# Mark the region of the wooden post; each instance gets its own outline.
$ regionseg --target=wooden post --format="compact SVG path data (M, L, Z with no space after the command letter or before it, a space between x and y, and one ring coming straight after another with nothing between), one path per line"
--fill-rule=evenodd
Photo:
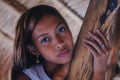
M70 72L68 76L68 80L90 80L92 75L93 68L93 64L92 57L91 55L87 53L87 49L83 46L83 44L82 40L86 37L87 37L87 33L90 31L94 31L93 32L97 29L95 28L100 28L106 35L110 35L108 34L111 33L111 24L116 13L119 7L118 1L116 0L91 0L85 17L83 23L81 30L79 34L77 42L73 53L74 53L74 55L71 65ZM114 66L113 64L111 68L111 66L109 68L107 72L106 73L106 80L110 80L112 75L111 72L114 70L112 69L113 67ZM118 49L118 45L116 48L112 47L112 52L116 52L115 53L111 55L111 57L109 61L109 65L111 65L112 59L113 55L116 58L115 54L116 56ZM114 41L112 41L113 43L117 40L114 39ZM116 60L114 60L114 63L116 63ZM114 44L113 45L114 47Z

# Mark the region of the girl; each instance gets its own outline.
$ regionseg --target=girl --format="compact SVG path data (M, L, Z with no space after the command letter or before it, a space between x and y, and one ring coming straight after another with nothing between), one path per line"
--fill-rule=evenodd
M65 20L61 15L55 8L45 5L40 5L38 6L37 6L27 10L20 18L17 25L16 30L16 34L14 48L14 64L12 72L12 80L52 80L50 79L57 80L64 80L69 70L69 64L71 60L72 56L73 46L73 42L72 35L68 26ZM94 58L94 71L95 73L93 77L94 77L95 80L101 79L99 80L104 80L106 66L109 54L109 46L108 42L102 33L98 30L97 30L96 34L90 33L88 34L93 38L94 38L96 42L95 43L89 40L90 39L85 39L84 42L85 45L92 54L93 54ZM99 46L102 42L102 48L99 47ZM96 50L96 51L92 49L93 48L97 49Z

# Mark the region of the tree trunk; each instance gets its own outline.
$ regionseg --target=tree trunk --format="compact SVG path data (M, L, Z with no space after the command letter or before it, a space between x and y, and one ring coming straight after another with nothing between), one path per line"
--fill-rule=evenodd
M68 80L90 80L92 76L93 70L93 59L92 55L88 54L87 50L83 45L82 39L83 40L86 36L87 38L87 33L90 31L96 32L94 31L98 28L102 30L105 34L107 36L112 33L111 31L112 27L111 25L113 21L113 17L114 18L116 13L117 13L119 6L118 1L116 0L91 0L85 17L83 23L81 30L79 34L77 42L75 46L74 53L73 51L74 55L73 60L72 59L71 65L70 72L68 76ZM104 80L110 80L115 66L117 57L116 55L118 51L119 46L120 44L116 44L116 42L120 41L120 37L119 39L117 33L115 39L112 39L112 52L109 59L108 65L109 65L107 70L106 73L106 79ZM113 34L114 35L115 35L114 31ZM112 37L110 36L109 36L110 38ZM119 20L120 22L120 19ZM117 39L119 40L116 40Z

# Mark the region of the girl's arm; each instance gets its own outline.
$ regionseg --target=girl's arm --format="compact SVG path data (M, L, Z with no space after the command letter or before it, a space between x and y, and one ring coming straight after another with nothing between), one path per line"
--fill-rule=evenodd
M105 74L107 66L108 59L110 54L110 50L111 51L109 42L104 35L100 30L97 30L96 33L90 32L89 31L88 36L91 38L88 38L84 39L84 44L87 49L88 49L89 53L91 53L93 55L94 59L94 68L93 73L94 71L93 80L105 80Z

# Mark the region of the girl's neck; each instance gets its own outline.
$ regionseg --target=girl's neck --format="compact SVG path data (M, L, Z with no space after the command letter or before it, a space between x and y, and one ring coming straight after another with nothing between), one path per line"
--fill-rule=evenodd
M48 75L51 79L58 68L59 66L59 64L52 63L48 62L46 62L43 64L44 68L44 69L47 75Z

